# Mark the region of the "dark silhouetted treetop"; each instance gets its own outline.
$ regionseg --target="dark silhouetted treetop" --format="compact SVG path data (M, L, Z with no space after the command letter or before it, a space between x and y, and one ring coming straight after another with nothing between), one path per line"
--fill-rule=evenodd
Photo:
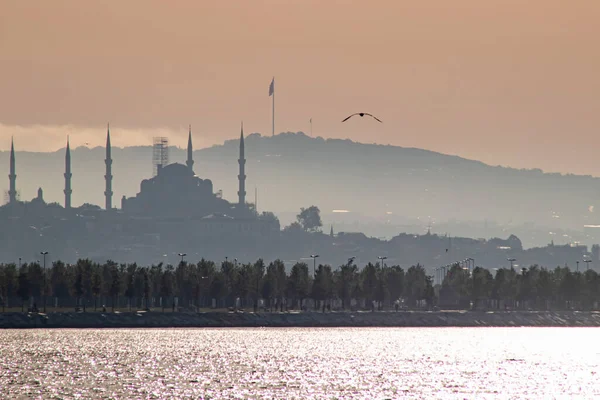
M316 206L311 206L307 208L301 208L300 212L297 216L298 223L302 226L304 230L310 232L314 232L319 231L322 226L322 223L320 215L320 209Z

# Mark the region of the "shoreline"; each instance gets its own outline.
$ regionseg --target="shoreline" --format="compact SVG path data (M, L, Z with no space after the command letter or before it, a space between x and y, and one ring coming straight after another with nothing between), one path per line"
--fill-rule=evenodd
M118 313L86 312L27 313L15 312L0 313L0 329L73 328L193 328L296 327L464 327L600 327L600 312L586 311L441 311L430 312L422 311L380 312L335 312L322 314L316 312L250 313L238 312L172 313L135 311Z

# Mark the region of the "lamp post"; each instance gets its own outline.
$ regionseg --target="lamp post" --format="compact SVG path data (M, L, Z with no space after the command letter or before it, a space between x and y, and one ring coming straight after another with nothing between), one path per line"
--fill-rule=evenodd
M507 261L511 262L510 263L510 267L512 271L513 268L513 263L517 260L514 258L507 258Z
M46 256L48 253L48 251L43 251L39 253L44 256L43 257L43 261L44 279L44 284L42 294L43 292L43 310L45 314L46 312L46 288L47 284L46 277L47 276L46 271Z
M205 284L206 280L210 277L206 276L200 276L203 293L202 300L202 307L204 307L206 303L206 293L207 291L205 287Z
M312 254L314 255L310 255L310 259L311 257L313 260L313 278L316 277L316 258L321 257L317 254Z
M254 268L256 269L256 298L254 306L254 312L256 313L258 310L258 305L259 295L260 287L259 289L260 283L260 277L258 272L258 268ZM237 258L235 258L235 262L237 266Z
M586 270L589 270L589 263L593 261L589 259L585 259L584 262L585 264L586 262Z
M385 260L389 257L383 256L379 256L377 257L380 261L382 269L383 267L384 260Z
M185 263L184 262L184 257L188 255L185 253L178 253L178 256L182 257L181 258L181 264Z
M576 272L579 272L579 262L581 261L577 260L576 263Z

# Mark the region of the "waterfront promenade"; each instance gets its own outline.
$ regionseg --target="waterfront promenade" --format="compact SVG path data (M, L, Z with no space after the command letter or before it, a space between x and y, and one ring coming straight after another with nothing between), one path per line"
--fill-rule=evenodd
M557 327L600 327L600 312L554 311L514 311L510 312L446 311L354 312L333 312L329 313L307 312L262 312L258 313L246 312L152 312L137 311L133 312L73 312L31 313L12 312L0 313L0 329L21 328L90 328L199 327L509 327L532 326Z

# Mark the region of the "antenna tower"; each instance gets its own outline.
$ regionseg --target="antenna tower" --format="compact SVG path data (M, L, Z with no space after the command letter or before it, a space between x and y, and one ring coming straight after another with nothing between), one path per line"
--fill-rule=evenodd
M169 160L168 153L168 138L164 137L153 137L153 174L155 177L158 173L158 170L164 166L168 165Z

